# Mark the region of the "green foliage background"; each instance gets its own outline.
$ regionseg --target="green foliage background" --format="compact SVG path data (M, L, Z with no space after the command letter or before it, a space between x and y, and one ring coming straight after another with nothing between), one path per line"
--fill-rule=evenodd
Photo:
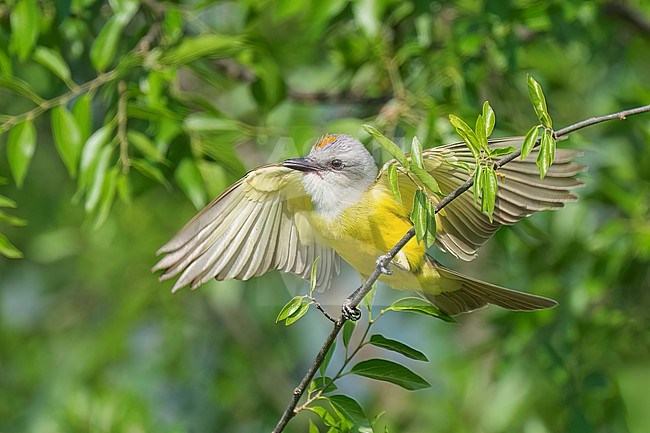
M301 154L324 132L344 132L368 139L360 125L373 122L385 135L409 138L416 134L426 147L457 140L447 116L476 117L484 100L489 100L498 117L494 136L524 134L536 121L526 93L526 72L543 85L556 127L650 102L650 5L646 0L552 1L519 0L505 1L291 0L212 2L10 0L0 4L0 157L0 173L9 183L0 187L0 248L12 257L23 251L24 259L0 258L0 426L2 432L109 432L270 431L330 327L315 311L292 327L274 324L279 309L291 296L275 273L249 282L210 283L193 294L187 290L173 296L149 271L155 260L154 252L202 205L255 165ZM562 305L553 311L518 315L492 308L465 317L456 326L418 316L388 317L382 332L424 351L430 364L407 363L434 386L412 393L389 384L346 378L342 382L370 416L387 411L378 424L392 432L642 432L650 430L647 391L650 387L650 120L642 116L574 133L567 146L583 148L589 169L580 202L556 213L539 215L501 232L464 271L504 285L554 297ZM299 414L287 431L305 432L310 414ZM359 282L350 278L348 293Z

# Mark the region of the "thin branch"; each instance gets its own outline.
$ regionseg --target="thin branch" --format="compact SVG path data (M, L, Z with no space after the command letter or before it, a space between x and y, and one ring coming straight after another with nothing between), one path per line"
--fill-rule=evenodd
M320 366L323 362L328 351L336 339L346 320L342 315L334 324L333 328L304 377L294 391L291 399L284 413L272 433L279 433L283 431L287 424L296 414L296 408L299 401ZM411 228L404 236L387 254L380 257L374 271L351 300L350 307L356 307L371 289L373 285L381 274L380 268L388 266L397 253L408 243L415 234L415 229ZM560 137L595 124L616 119L624 120L631 115L650 112L650 105L644 106L603 116L590 118L554 132L555 137ZM433 209L436 214L456 198L471 188L474 182L473 176L464 183L442 199ZM494 165L495 170L517 158L522 153L519 149L496 161ZM539 145L538 141L535 147Z
M310 302L314 304L317 309L329 320L335 324L337 320L324 310L322 306L315 298L311 297L310 298Z
M295 409L296 414L303 410L305 410L311 403L320 398L323 392L323 390L319 390L314 396L310 396L306 401L305 403Z
M54 107L67 104L76 97L83 94L97 89L103 85L114 80L118 77L119 73L117 68L107 72L99 74L96 78L85 83L74 87L68 92L54 98L42 102L37 106L30 110L14 116L10 116L7 120L0 125L0 133L5 132L15 125L25 120L29 120L34 119L50 109Z
M346 319L341 316L334 324L332 331L329 334L311 366L302 380L294 391L290 403L273 431L275 433L282 432L289 421L292 418L296 415L295 409L302 395L308 386L320 366L323 362L328 351L336 339L346 320Z

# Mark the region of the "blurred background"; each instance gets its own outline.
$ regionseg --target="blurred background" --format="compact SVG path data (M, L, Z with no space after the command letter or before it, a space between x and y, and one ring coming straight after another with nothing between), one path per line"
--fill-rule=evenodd
M209 283L197 290L170 294L171 282L160 283L149 271L156 261L155 251L207 202L254 166L303 154L323 132L352 134L372 145L360 126L367 122L402 143L417 135L426 148L457 140L447 119L450 112L471 121L488 99L497 114L495 137L524 134L536 121L526 90L526 73L543 85L555 127L650 103L650 2L643 0L458 1L344 0L193 1L124 0L10 0L0 4L0 175L5 181L0 188L0 246L7 257L0 256L0 432L270 432L331 326L316 310L291 327L274 323L281 306L307 285L297 277L274 272L248 282ZM385 410L377 431L406 432L650 432L650 116L642 115L581 130L560 145L584 150L581 162L589 166L578 202L500 230L472 264L455 263L437 251L435 257L464 272L505 286L553 297L561 302L557 309L523 315L489 307L450 324L417 315L387 314L376 326L381 333L424 351L431 363L404 362L433 385L416 393L369 379L343 378L339 388L357 399L371 418ZM360 280L346 267L334 290L322 298L333 313ZM314 414L300 413L286 431L304 432ZM389 302L393 294L380 285L379 302Z

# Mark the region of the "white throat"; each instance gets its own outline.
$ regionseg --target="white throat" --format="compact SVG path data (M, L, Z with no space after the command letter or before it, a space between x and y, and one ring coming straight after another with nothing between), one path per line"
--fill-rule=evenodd
M343 178L335 178L336 174L330 173L325 173L321 176L319 173L308 173L302 176L302 181L306 191L310 197L315 211L320 217L333 220L339 217L342 212L350 206L357 203L370 184L364 183L351 184Z

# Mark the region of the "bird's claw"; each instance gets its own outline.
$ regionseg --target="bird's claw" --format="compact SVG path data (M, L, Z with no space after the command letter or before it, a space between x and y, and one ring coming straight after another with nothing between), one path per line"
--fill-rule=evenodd
M361 317L361 310L355 306L352 306L352 300L348 298L343 302L342 307L342 313L344 318L351 321L358 321Z
M390 275L394 272L388 267L389 262L390 263L389 259L390 259L388 255L381 255L376 261L376 265L377 265L380 272L385 275Z

